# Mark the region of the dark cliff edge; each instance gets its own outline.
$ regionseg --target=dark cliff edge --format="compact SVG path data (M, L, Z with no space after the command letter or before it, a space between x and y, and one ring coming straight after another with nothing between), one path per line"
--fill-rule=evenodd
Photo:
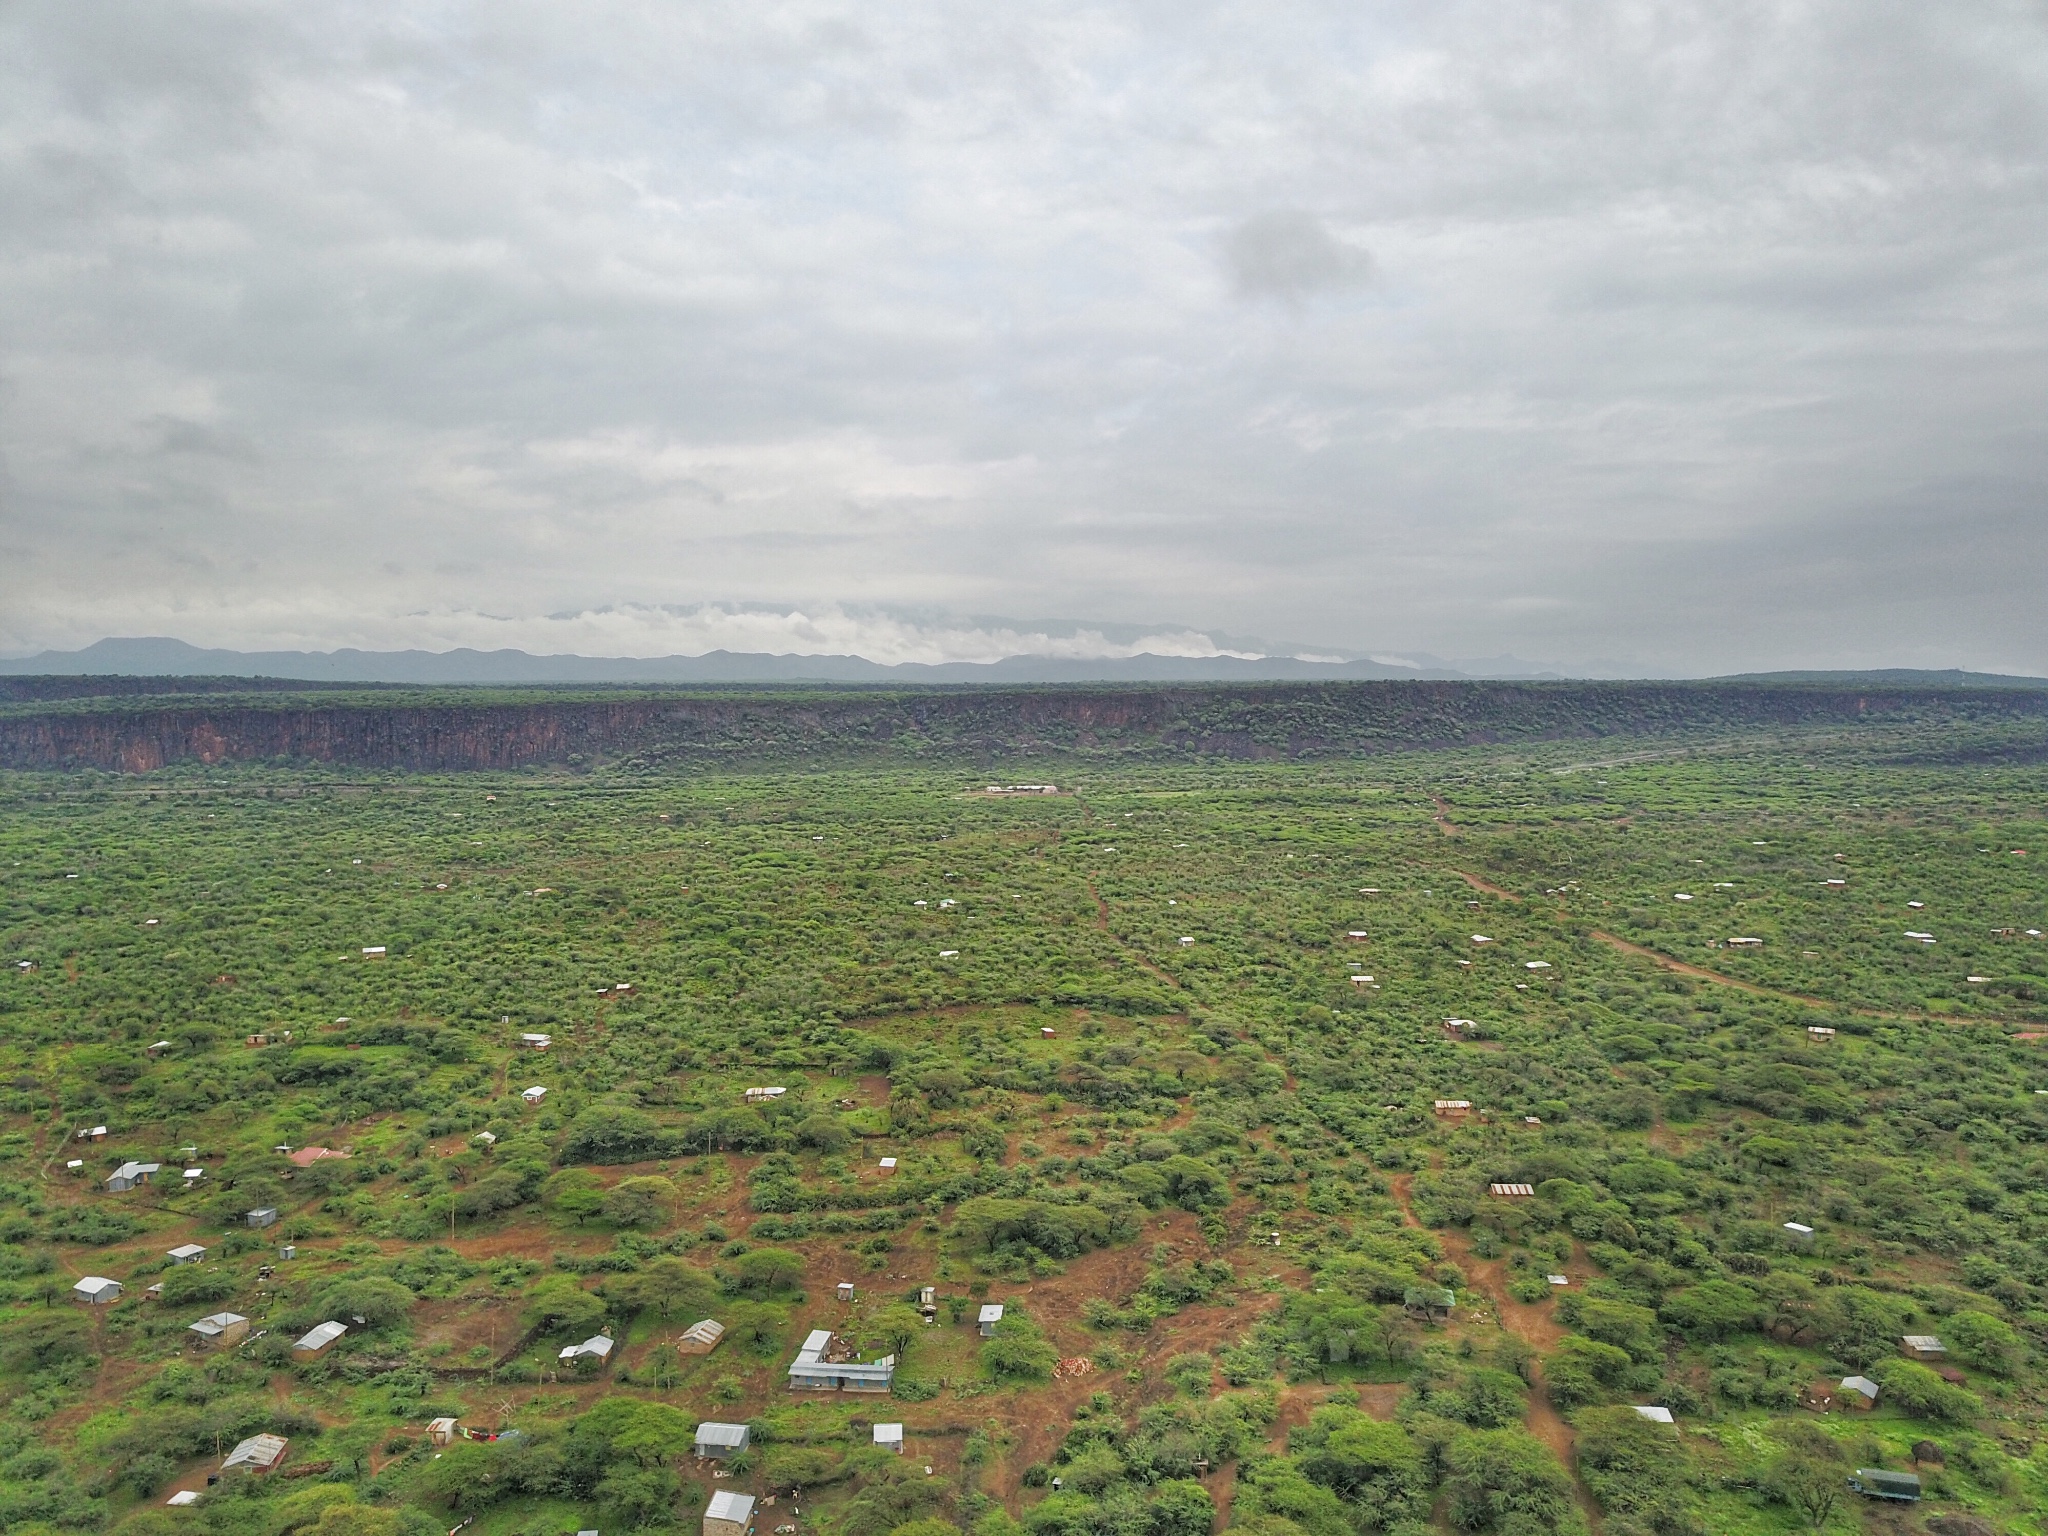
M10 709L0 717L0 769L146 773L180 764L315 763L410 771L506 770L537 763L604 764L643 769L768 760L798 763L867 758L997 761L1043 755L1150 758L1300 759L1481 745L1878 725L2048 735L2048 691L1830 688L1805 685L1606 683L1365 682L1313 685L681 693L508 698L483 690L458 699L400 700L243 697L214 703L163 697Z

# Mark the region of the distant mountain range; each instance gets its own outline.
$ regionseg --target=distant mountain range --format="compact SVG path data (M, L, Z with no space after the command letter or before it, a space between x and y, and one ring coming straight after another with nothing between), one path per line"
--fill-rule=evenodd
M1018 655L989 663L879 663L853 655L820 656L715 651L701 655L640 658L534 655L518 650L254 652L201 648L170 638L107 638L80 649L0 661L0 676L283 678L305 682L417 685L812 683L884 685L1011 685L1119 682L1142 683L1387 680L1556 679L1567 675L1502 658L1462 670L1430 659L1412 667L1371 660L1312 661L1291 657L1190 657L1147 655L1082 660ZM2048 679L1946 670L1885 669L1861 671L1790 671L1741 675L1724 681L1847 685L2048 688Z
M168 638L109 639L78 650L0 661L0 675L223 677L285 678L309 681L414 684L693 684L697 683L1022 684L1085 682L1282 681L1417 678L1448 680L1473 675L1445 666L1400 666L1365 660L1318 662L1283 656L1194 658L1145 654L1126 658L1080 659L1017 656L987 663L879 663L853 655L798 655L715 651L700 655L636 658L536 655L517 650L258 652L206 649Z

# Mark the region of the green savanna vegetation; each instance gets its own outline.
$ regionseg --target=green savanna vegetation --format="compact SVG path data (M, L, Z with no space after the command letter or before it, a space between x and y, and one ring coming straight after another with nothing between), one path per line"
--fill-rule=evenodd
M0 779L0 1531L420 1536L465 1522L482 1536L693 1527L717 1488L777 1496L756 1526L824 1536L1353 1536L1752 1533L1864 1529L2039 1533L2048 1496L2048 878L2048 767L1954 763L1894 727L1878 753L1853 733L1663 750L1655 742L1460 751L1290 765L1038 761L1003 778L1056 780L1058 795L991 795L971 765L382 777L289 766ZM898 1362L890 1396L792 1392L787 1365L812 1328ZM291 1442L275 1472L209 1484L227 1449L258 1432ZM1923 1503L1881 1507L1847 1489L1858 1467L1919 1474ZM748 1423L749 1448L716 1468L690 1451L699 1420ZM251 1319L249 1338L203 1351L188 1325L223 1309ZM291 1344L330 1318L350 1331L312 1360ZM87 1274L125 1287L111 1306L72 1299ZM728 1329L708 1356L679 1337L702 1317ZM436 1418L507 1436L432 1444ZM162 1169L125 1193L105 1181L130 1160ZM603 1363L559 1352L603 1332L616 1346ZM904 1456L874 1446L873 1422L903 1422ZM1851 1406L1846 1376L1878 1383L1875 1407ZM1905 1336L1939 1336L1943 1355L1909 1359Z

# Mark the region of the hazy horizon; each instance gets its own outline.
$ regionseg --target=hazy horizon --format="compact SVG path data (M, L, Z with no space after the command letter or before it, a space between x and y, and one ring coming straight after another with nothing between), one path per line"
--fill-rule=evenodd
M1248 635L1289 655L1522 659L1539 669L1648 676L1889 666L2048 674L2048 31L2038 8L2001 3L1447 4L1036 7L449 3L394 11L330 1L73 5L24 0L0 22L0 656L152 635L243 651L519 649L538 655L851 654L883 663L1234 654Z

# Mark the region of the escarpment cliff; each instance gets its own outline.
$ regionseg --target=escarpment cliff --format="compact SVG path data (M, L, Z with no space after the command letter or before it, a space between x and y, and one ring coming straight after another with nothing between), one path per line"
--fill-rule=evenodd
M0 769L145 773L181 763L310 762L424 772L513 769L530 764L611 762L653 767L717 761L943 757L985 762L1044 754L1295 759L1486 744L1681 735L1859 724L2006 726L2048 720L2048 691L1911 688L1880 690L1761 684L1362 682L1302 685L989 689L618 692L546 698L448 689L431 698L185 697L74 699L0 712Z

